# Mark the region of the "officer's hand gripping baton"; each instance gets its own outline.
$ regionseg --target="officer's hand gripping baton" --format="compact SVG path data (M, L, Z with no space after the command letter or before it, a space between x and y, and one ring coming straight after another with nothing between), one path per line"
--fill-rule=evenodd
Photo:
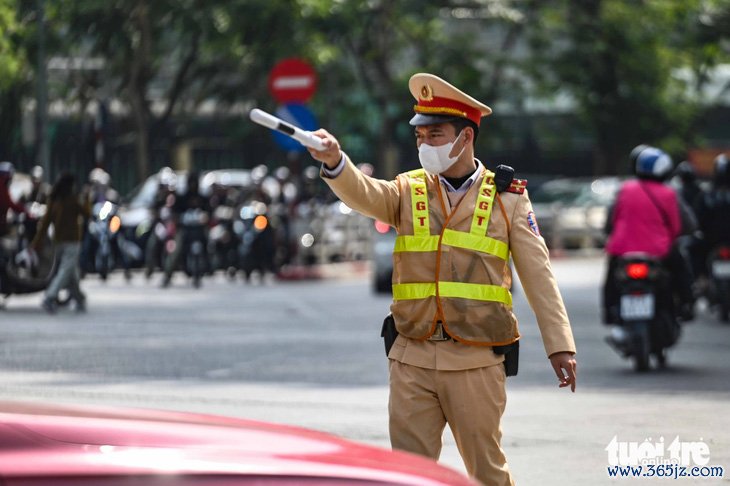
M282 133L298 141L303 145L319 151L325 150L325 146L322 139L308 131L303 130L288 123L262 110L255 108L250 111L249 116L252 121L263 126Z

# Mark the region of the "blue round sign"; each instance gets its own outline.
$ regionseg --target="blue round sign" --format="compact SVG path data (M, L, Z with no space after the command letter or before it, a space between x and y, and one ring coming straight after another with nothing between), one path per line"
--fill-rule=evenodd
M306 105L292 103L279 106L276 110L275 115L285 121L299 128L309 131L316 130L318 128L318 123L314 115ZM303 152L307 150L302 144L290 137L276 131L272 131L276 143L286 151Z

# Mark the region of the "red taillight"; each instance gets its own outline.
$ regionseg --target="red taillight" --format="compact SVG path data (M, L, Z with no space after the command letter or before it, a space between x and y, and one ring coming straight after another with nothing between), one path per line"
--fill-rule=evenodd
M720 259L725 260L730 260L730 247L720 247L718 251L718 255Z
M387 224L383 222L376 220L374 224L375 226L376 231L381 234L387 234L390 229L390 225Z
M638 280L647 278L649 271L649 266L645 263L632 263L625 266L626 273L629 278Z

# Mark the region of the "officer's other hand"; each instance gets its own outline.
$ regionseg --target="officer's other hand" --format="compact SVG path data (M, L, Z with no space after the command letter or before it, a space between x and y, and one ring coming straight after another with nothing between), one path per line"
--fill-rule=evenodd
M550 359L552 366L560 382L559 385L560 388L570 386L572 392L575 392L577 373L577 363L572 352L559 352L551 355L549 359Z
M326 166L331 169L335 168L339 163L342 157L339 144L336 138L324 129L320 129L311 133L316 136L324 140L325 149L321 151L315 150L317 149L308 148L310 155L316 160L322 163Z

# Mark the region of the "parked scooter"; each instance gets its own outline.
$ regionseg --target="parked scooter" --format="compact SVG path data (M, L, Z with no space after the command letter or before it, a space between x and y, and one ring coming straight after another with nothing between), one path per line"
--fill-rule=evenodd
M708 257L708 266L709 284L708 295L711 305L716 308L721 321L726 322L730 322L730 245L720 245L712 249Z
M622 256L617 259L613 276L619 295L619 306L618 325L614 326L606 341L619 352L622 357L633 359L635 371L647 371L650 366L650 355L654 356L659 367L666 365L666 350L677 342L680 334L680 326L676 318L669 272L659 260L644 254L635 253Z

